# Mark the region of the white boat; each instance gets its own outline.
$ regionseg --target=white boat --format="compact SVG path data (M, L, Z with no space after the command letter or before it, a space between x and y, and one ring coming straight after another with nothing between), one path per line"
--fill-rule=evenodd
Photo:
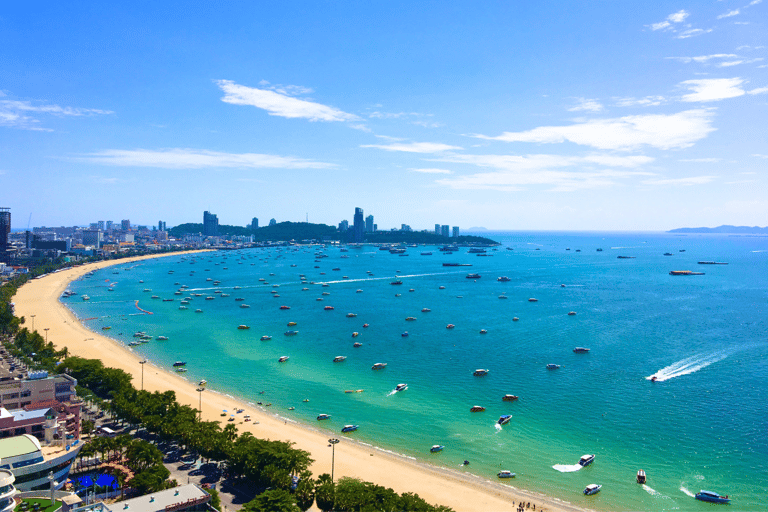
M379 370L384 369L387 365L387 363L376 363L372 366L372 370Z
M342 362L346 360L346 356L336 356L333 360L333 362Z
M319 414L316 419L319 421L322 420L327 420L331 418L332 417L328 414Z
M486 369L476 369L473 373L474 376L484 376L488 374L490 370Z
M592 495L597 494L600 490L602 486L603 485L594 484L590 484L588 485L587 485L583 492L583 494L588 495Z
M282 356L277 360L280 362L286 362L289 358L289 356Z
M444 446L442 445L434 445L430 448L430 452L435 453L442 451L444 448Z
M513 478L517 475L508 470L502 470L497 474L498 478Z
M397 392L405 390L408 388L407 384L403 383L401 383L396 386L395 391Z
M590 464L594 461L596 455L592 454L586 454L581 457L578 463L582 466L586 466Z

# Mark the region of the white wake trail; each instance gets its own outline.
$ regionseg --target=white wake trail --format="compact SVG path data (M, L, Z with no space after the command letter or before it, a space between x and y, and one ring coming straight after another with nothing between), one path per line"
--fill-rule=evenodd
M696 372L710 365L726 358L729 354L723 351L719 351L711 354L701 354L695 355L674 363L666 367L661 369L652 375L646 377L646 380L654 380L658 382L662 382L667 380Z
M560 472L573 472L578 471L584 467L579 464L567 465L559 464L557 465L553 465L552 468Z

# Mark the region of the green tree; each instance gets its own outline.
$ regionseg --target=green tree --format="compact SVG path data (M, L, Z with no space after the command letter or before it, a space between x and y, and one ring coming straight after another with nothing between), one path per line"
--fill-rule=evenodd
M167 488L166 480L170 475L170 471L161 464L155 464L138 473L130 480L129 485L138 491L142 494L146 494L152 492L156 492Z
M288 491L280 489L281 490L268 490L257 496L251 501L245 504L241 510L244 512L300 512L299 508L296 504L293 495Z
M329 474L325 473L320 475L317 479L315 497L316 505L324 512L328 512L333 510L335 502L335 485Z
M130 468L137 472L141 472L149 468L154 465L162 464L163 455L157 447L143 440L134 440L130 445L126 451L127 463Z
M82 434L87 435L91 434L94 430L95 426L93 421L87 420L83 420L81 423L81 430Z
M221 502L219 493L216 489L209 488L203 490L212 496L212 498L209 504L211 507L217 510L221 510Z
M305 471L301 476L295 491L295 494L297 505L302 511L306 511L313 506L315 498L315 482L309 471Z

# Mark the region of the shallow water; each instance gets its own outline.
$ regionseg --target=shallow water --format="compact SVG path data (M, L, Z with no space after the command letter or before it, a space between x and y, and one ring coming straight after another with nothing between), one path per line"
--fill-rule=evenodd
M761 510L767 489L768 343L765 336L768 294L768 242L767 238L654 234L490 233L503 246L482 258L463 250L448 256L433 247L409 248L407 257L375 249L301 248L257 249L168 257L104 269L70 286L92 300L63 299L89 327L128 344L137 330L169 337L132 348L161 365L186 360L189 380L207 379L209 387L256 402L271 403L269 411L436 464L453 468L470 459L469 471L492 480L501 468L518 473L512 484L593 508L609 510L700 510L705 505L688 496L702 488L729 494L738 510ZM561 472L552 466L572 466L585 453L597 454L595 462L579 471ZM580 491L589 483L604 484L599 495L586 497ZM704 271L704 276L669 276L669 270ZM635 473L642 467L649 477L647 486L635 484ZM512 414L512 421L499 429L495 423L501 414ZM352 423L361 426L354 434L339 433L341 426ZM727 261L730 265L696 265L699 260ZM187 310L179 310L180 300L195 293ZM471 263L473 267L442 267L443 262ZM397 383L408 383L408 390L391 394ZM501 402L507 393L521 396L517 402ZM490 369L488 376L473 377L476 368ZM321 412L333 416L320 424L314 418ZM433 444L446 445L441 453L428 452ZM585 355L572 352L576 346L591 348ZM370 370L377 361L388 365L381 371ZM470 413L474 404L486 407L484 412ZM299 273L317 284L300 284ZM466 279L468 272L480 273L481 279ZM339 354L348 357L343 363L331 362ZM190 286L182 295L173 295L182 285ZM300 332L293 337L282 334L291 328ZM315 252L329 255L315 263ZM547 371L548 362L562 367ZM397 275L403 285L390 285Z

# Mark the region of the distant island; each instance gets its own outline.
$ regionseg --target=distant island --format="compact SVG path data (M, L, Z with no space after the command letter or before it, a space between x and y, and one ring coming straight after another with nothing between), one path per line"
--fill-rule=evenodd
M704 233L723 234L763 234L768 235L768 227L760 227L756 226L752 227L746 226L721 225L713 228L705 227L687 228L689 227L673 229L667 232L670 233L693 233L700 234Z

